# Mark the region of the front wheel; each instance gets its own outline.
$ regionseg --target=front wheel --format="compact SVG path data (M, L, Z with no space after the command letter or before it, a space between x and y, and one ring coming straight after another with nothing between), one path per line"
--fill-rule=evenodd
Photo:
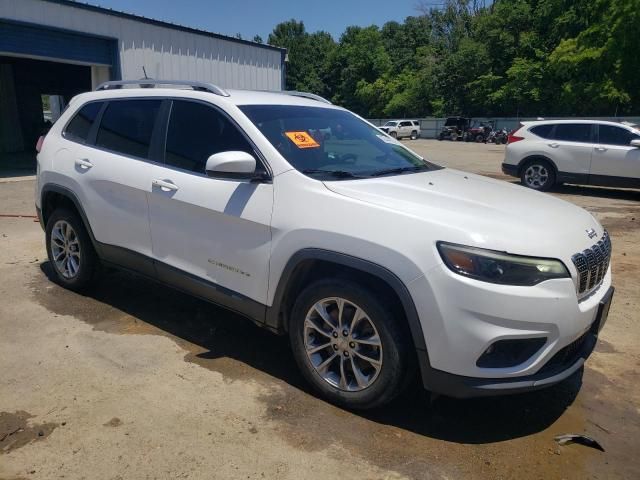
M299 296L292 309L289 332L292 349L297 363L307 381L325 398L331 402L348 408L365 409L377 407L389 402L401 392L409 371L410 348L402 317L391 306L390 302L349 280L325 279L309 285Z
M48 257L53 269L56 281L64 287L78 291L84 289L90 284L97 269L97 257L87 231L78 215L66 209L57 209L51 215L47 222L46 229L46 245Z
M548 191L555 183L555 171L551 165L547 161L541 160L532 160L522 169L521 178L522 184L535 190L542 191Z
M398 132L390 132L390 134L389 135L395 139L397 139L398 134L396 133Z

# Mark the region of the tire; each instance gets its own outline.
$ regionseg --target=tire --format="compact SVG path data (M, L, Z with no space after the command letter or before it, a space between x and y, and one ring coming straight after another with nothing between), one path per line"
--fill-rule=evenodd
M456 132L452 132L450 136L450 140L455 142L456 141L457 141L459 136L458 135Z
M411 134L410 139L413 140L417 140L418 138L418 132L414 130L414 131L411 132Z
M475 137L476 144L477 143L481 143L485 140L484 139L483 135L479 134Z
M555 185L556 177L556 173L554 168L549 161L542 159L534 159L529 161L522 167L521 174L521 182L524 186L540 191L548 191Z
M55 281L66 288L77 291L85 290L91 283L98 268L98 260L92 243L82 221L76 213L66 209L57 209L50 216L46 225L46 245L47 253L52 269Z
M399 138L398 137L397 132L390 132L390 134L389 135L395 139Z
M444 140L444 136L445 137L443 133L440 133L438 137L439 142L440 141Z
M404 321L394 310L391 302L350 280L332 278L320 280L309 285L300 293L292 309L289 327L290 341L295 359L304 377L321 396L332 403L351 409L368 409L378 407L389 402L403 390L412 371L410 339ZM356 313L356 308L365 313L355 325L351 323ZM338 299L343 301L341 327L338 321ZM366 361L364 357L381 362L378 366ZM322 310L329 322L325 322L321 317ZM370 342L361 344L357 339ZM315 348L320 351L307 352ZM347 334L349 327L354 330ZM378 346L373 345L377 340Z

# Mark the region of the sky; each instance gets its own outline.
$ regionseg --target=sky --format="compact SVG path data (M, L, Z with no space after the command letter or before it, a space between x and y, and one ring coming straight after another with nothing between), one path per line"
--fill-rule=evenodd
M320 0L312 2L289 0L83 0L87 3L170 22L231 36L240 33L244 39L250 40L258 33L266 42L268 35L276 24L293 18L303 21L308 32L323 30L328 32L337 40L348 25L368 26L372 24L381 25L390 20L402 21L405 17L417 14L416 8L417 0Z

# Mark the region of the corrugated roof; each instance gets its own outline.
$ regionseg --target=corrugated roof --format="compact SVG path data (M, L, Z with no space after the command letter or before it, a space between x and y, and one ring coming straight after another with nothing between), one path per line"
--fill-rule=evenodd
M278 51L284 54L287 49L237 38L208 31L173 23L150 18L139 15L111 9L73 0L41 0L74 8L78 8L95 12L119 17L167 28L210 37L222 39L228 41L250 45L255 47Z

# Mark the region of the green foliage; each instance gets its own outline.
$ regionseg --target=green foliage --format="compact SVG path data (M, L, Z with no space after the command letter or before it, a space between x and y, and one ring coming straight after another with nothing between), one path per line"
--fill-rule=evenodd
M516 116L583 115L611 115L640 112L640 76L637 65L637 57L640 51L640 0L445 0L438 9L429 7L430 1L417 8L422 14L405 18L404 22L389 22L380 27L348 27L337 42L326 32L307 33L303 23L292 19L277 25L269 36L268 43L288 48L287 88L318 93L362 115L372 117L410 117L457 114L474 116L495 115Z

